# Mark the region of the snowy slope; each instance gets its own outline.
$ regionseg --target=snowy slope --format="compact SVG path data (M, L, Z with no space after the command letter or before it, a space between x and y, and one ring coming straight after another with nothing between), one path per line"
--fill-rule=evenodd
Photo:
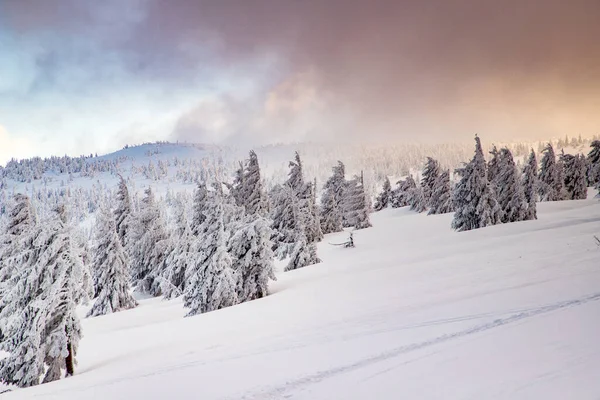
M450 231L451 215L427 216L402 209L387 210L372 215L373 228L355 233L356 249L345 249L327 244L344 240L345 234L329 235L318 248L324 263L280 275L267 298L187 319L180 301L144 300L138 309L85 320L76 376L57 382L6 394L5 399L258 399L570 399L597 399L600 392L600 251L592 236L600 234L600 204L590 196L589 200L539 204L539 220L508 224L462 233Z

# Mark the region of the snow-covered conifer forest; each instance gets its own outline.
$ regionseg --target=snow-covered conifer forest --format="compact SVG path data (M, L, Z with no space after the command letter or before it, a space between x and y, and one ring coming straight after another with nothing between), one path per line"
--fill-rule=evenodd
M475 136L473 143L428 145L297 144L260 147L252 150L183 143L145 143L102 156L60 157L11 160L0 171L0 379L7 398L79 399L84 398L335 399L450 398L592 398L600 393L599 341L600 323L600 205L596 196L600 187L600 139L571 138L533 143L485 143L485 137Z

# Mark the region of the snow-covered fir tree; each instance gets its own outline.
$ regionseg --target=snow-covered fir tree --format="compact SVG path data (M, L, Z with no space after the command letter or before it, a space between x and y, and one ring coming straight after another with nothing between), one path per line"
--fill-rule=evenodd
M155 296L161 295L161 286L166 257L172 245L166 228L166 224L161 210L155 199L153 190L149 186L145 191L145 195L141 203L140 208L133 219L131 227L131 233L128 237L128 252L131 258L132 276L137 291Z
M589 164L588 173L588 182L590 186L597 187L600 182L600 140L594 140L591 144L591 149L587 156L588 166Z
M561 160L564 167L564 186L566 193L567 199L573 200L586 199L587 197L587 190L586 167L585 158L579 155L563 154Z
M317 242L323 240L323 234L320 222L320 212L316 200L316 179L314 183L306 183L303 195L303 200L304 206L302 211L306 228L306 234L308 242Z
M427 211L427 201L424 192L424 188L420 186L415 186L413 189L407 192L407 201L411 211L415 211L419 213Z
M537 161L536 155L532 148L526 165L524 166L522 179L523 183L524 195L527 206L524 220L530 220L537 219L536 203L538 194Z
M5 286L11 286L10 280L22 265L26 264L28 259L33 251L31 244L31 238L32 230L35 224L35 216L28 196L18 193L12 199L14 205L10 210L8 214L8 221L4 232L0 238L0 299L5 290Z
M237 277L237 297L239 303L265 297L268 293L268 283L269 279L275 280L273 254L271 241L272 233L269 219L253 214L252 218L246 216L246 221L231 237L228 242L228 251L232 258L232 267Z
M246 214L250 215L254 214L264 216L268 214L268 204L264 190L257 156L254 151L250 151L248 160L243 173L242 190L242 203L245 209ZM298 158L299 163L299 156L296 154Z
M541 201L554 201L563 200L563 183L561 167L557 162L555 153L552 144L548 143L543 151L539 176L539 189Z
M200 228L205 220L205 213L207 205L208 190L204 181L198 182L197 187L194 193L193 208L191 226L190 228L193 235L198 236Z
M410 205L410 199L414 192L417 187L417 185L413 177L410 175L403 180L397 181L397 187L393 190L391 203L393 208L405 207Z
M347 223L357 229L364 229L372 226L369 217L369 206L364 187L363 173L359 176L356 176L351 180L347 184L345 191L344 207L346 211L347 219Z
M29 257L13 279L11 287L0 300L0 321L4 339L1 343L2 350L7 352L8 356L0 360L0 381L24 387L38 385L43 374L45 383L61 378L63 371L68 375L74 374L75 358L81 334L81 328L75 309L78 304L86 300L85 284L87 266L83 265L79 245L72 240L73 230L67 223L66 212L64 206L59 206L54 214L31 232L26 233L25 243L30 241L36 251Z
M323 192L321 198L321 207L320 224L322 232L325 233L339 232L343 230L342 223L342 212L339 207L333 190L330 189Z
M95 286L95 295L96 299L87 316L98 316L133 308L137 306L137 302L130 293L129 283L130 279L129 265L126 254L122 246L115 228L115 222L108 206L102 205L99 209L94 230L95 236L95 244L93 250L93 266Z
M324 186L321 201L321 227L323 234L338 232L342 230L344 215L344 210L342 204L344 197L344 191L346 186L345 177L345 165L339 160L338 164L332 168L333 174L327 181Z
M464 231L481 228L487 226L496 224L500 222L501 210L496 199L496 194L487 179L486 172L486 165L479 137L475 137L476 145L475 154L472 160L457 172L462 176L456 187L453 194L453 203L455 207L455 214L452 223L452 228L459 231Z
M498 202L502 211L501 220L503 223L520 221L525 220L526 216L527 205L522 184L520 180L520 175L511 153L508 148L501 148L499 156L499 160L497 166L498 169L495 181L498 192L497 195Z
M116 196L116 208L114 212L116 224L115 223L116 230L119 236L122 246L126 246L126 237L128 233L131 222L132 214L132 206L129 191L125 179L119 175L120 179Z
M430 200L430 208L427 215L442 214L452 212L454 211L452 200L452 190L450 180L450 175L449 170L444 170L439 175L435 183Z
M278 185L273 188L270 194L272 204L271 209L271 217L272 221L274 249L278 258L283 259L288 256L296 237L295 233L299 215L294 213L294 205L298 200L293 190L287 185Z
M197 256L194 263L189 269L189 281L186 285L186 291L184 295L184 306L190 310L187 316L213 311L233 305L237 303L236 282L232 268L232 260L227 250L227 240L225 228L222 193L216 191L209 194L207 208L204 212L206 218L201 226L202 234L195 239L193 246Z
M497 183L497 178L500 171L500 153L495 145L494 145L492 149L489 153L491 157L487 165L487 175L488 181L493 183L495 186Z
M428 206L430 205L430 201L434 188L435 184L440 173L440 169L439 162L431 157L427 157L426 163L422 172L421 184L423 197L426 204Z
M392 191L390 182L388 177L386 175L384 182L382 190L376 199L374 206L374 211L379 211L388 207L391 203Z

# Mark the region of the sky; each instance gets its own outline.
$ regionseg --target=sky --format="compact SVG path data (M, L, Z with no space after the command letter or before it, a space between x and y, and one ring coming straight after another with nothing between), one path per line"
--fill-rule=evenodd
M110 152L129 144L161 140L253 145L308 140L409 141L445 142L471 140L475 133L489 140L540 140L567 135L590 136L599 133L600 117L600 1L589 0L195 0L0 0L0 162L21 157Z

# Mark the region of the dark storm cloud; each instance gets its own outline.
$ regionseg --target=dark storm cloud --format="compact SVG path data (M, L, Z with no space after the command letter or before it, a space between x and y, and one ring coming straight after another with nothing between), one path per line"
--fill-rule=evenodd
M285 93L276 89L299 76L308 77L301 82L319 102L315 112L314 101L307 101L313 119L320 115L324 120L307 129L318 136L328 132L357 136L379 134L383 137L471 137L475 131L494 137L540 137L568 133L597 133L600 81L600 23L600 1L523 0L519 1L457 0L440 1L362 0L329 1L307 0L153 0L115 3L103 8L79 1L61 2L4 0L6 21L22 32L56 30L83 32L99 37L104 47L126 59L129 72L172 84L184 84L194 72L206 71L207 82L217 78L220 71L253 75L258 70L246 68L267 59L266 76L258 76L254 96L229 101L236 106L223 112L223 105L207 106L204 101L184 112L178 124L187 137L193 136L195 117L210 118L212 108L220 109L220 118L239 119L225 124L236 127L234 134L253 124L264 130L274 129L260 104L282 100ZM111 35L111 26L116 26L120 35ZM207 124L201 123L197 130L205 133ZM277 117L277 129L286 125ZM237 96L234 87L226 98ZM128 9L125 19L119 10ZM254 102L244 108L243 101ZM273 131L274 140L281 134ZM305 109L294 107L301 114Z

